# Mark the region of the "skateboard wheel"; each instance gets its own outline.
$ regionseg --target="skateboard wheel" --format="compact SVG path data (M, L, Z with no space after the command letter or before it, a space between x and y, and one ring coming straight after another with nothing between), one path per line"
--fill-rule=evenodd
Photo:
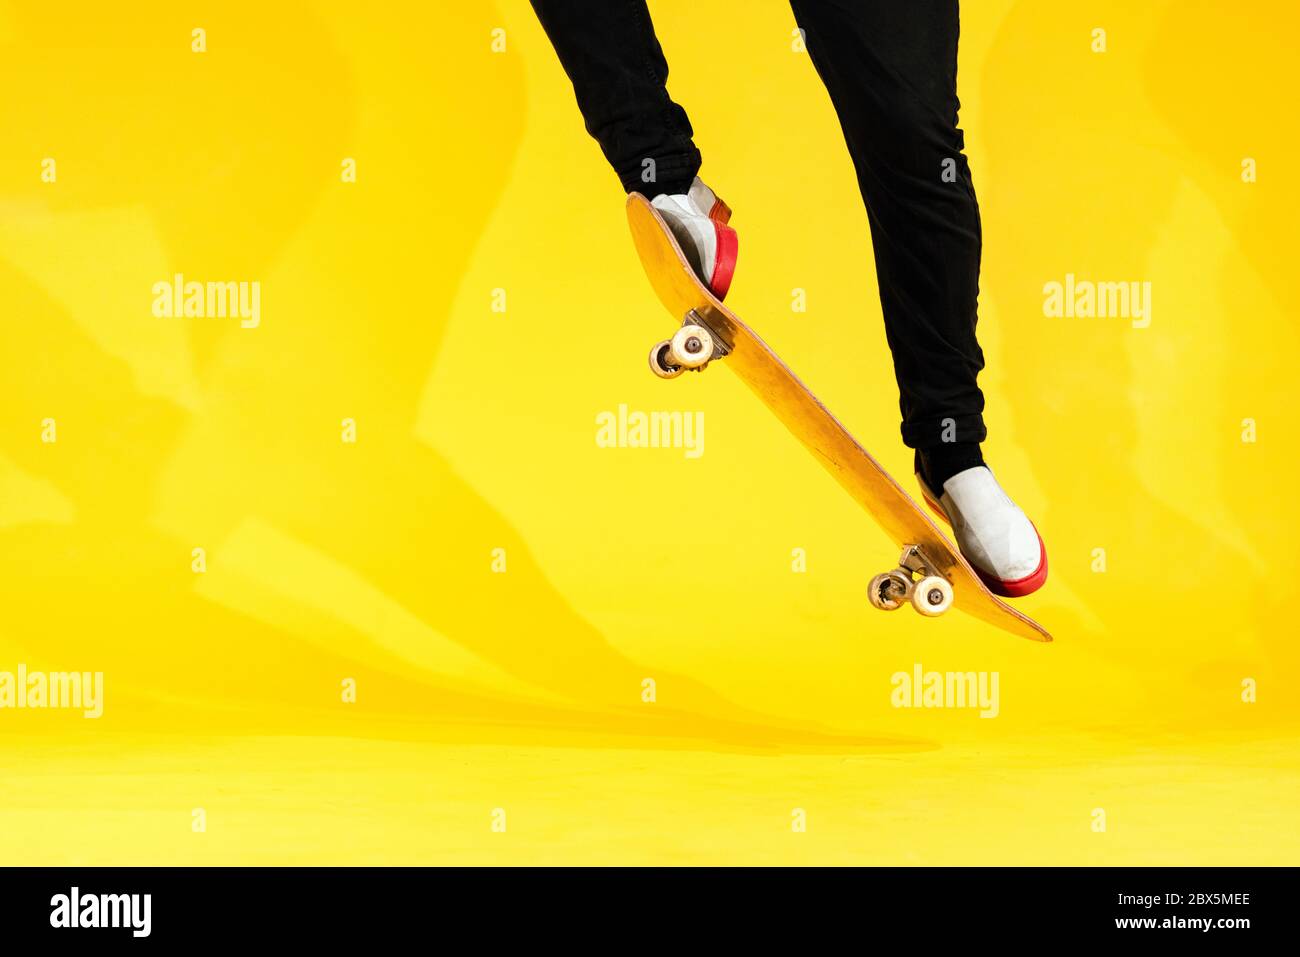
M652 371L661 378L668 379L677 377L685 370L680 366L672 365L669 357L671 343L665 340L660 342L653 347L649 356L649 364Z
M939 576L927 576L915 584L910 597L913 606L920 614L930 617L940 616L951 607L954 596L951 584L945 579Z
M713 337L703 326L688 324L680 328L669 342L668 363L686 369L700 369L713 358L714 349Z
M907 599L912 584L909 578L897 571L892 571L874 576L868 587L869 602L877 609L889 611L899 609Z

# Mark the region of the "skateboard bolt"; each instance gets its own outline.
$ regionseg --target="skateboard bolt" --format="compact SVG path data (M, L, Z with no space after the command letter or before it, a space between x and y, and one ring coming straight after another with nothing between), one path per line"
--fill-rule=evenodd
M930 604L936 606L942 603L944 599L942 592L937 589L932 589L927 594L927 599Z
M693 354L701 351L702 347L702 343L698 337L691 337L686 340L685 345L686 351Z

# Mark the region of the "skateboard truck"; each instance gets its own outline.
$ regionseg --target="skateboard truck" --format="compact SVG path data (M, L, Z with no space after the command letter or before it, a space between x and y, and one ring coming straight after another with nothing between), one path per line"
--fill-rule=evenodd
M952 604L954 595L951 583L937 572L935 565L927 559L921 548L916 545L905 545L897 568L874 576L868 587L868 597L874 607L883 610L896 610L909 601L917 612L928 617L936 617L944 613Z
M682 326L671 339L659 342L652 348L649 358L650 367L657 376L667 379L674 378L685 371L699 371L714 359L723 357L730 351L721 338L710 330L696 310L692 308L684 318Z

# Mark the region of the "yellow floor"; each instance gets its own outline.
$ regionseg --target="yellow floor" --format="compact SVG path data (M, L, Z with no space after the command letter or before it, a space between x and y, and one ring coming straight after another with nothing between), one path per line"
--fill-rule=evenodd
M1294 823L1300 813L1300 750L1297 739L1225 738L1195 746L1174 736L1142 739L1115 735L951 746L932 750L863 750L838 754L749 754L694 748L584 747L580 740L552 747L330 737L109 740L94 747L5 760L0 861L36 864L1018 864L1290 864L1300 849ZM806 812L806 832L791 830L796 808ZM193 809L206 812L206 831L193 831ZM1105 833L1092 830L1096 808L1105 810ZM504 811L505 831L492 829L497 808Z

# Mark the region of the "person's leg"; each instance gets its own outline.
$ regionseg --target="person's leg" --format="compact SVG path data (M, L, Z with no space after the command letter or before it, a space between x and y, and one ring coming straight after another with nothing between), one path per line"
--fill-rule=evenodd
M964 469L982 464L979 444L984 438L983 397L976 380L984 359L975 334L981 239L979 212L957 118L956 70L959 24L957 0L791 0L809 54L833 101L855 167L870 223L887 338L894 359L905 444L917 450L922 473L934 488Z
M650 198L703 283L720 299L726 296L736 267L738 241L735 232L728 224L732 211L697 175L702 159L692 140L692 129L685 111L671 99L665 86L669 68L654 32L645 0L532 0L533 6L571 81L588 131L596 139L626 192L638 192Z
M687 194L702 162L686 112L670 98L666 88L668 65L656 37L645 0L531 0L534 9L572 82L587 131L596 139L627 193L637 191L652 198L659 194Z
M831 96L854 162L871 227L883 313L899 386L903 441L917 450L917 470L928 500L950 521L959 545L989 588L1003 596L1023 596L1041 587L1047 576L1047 553L1032 523L1003 490L983 461L979 443L984 440L983 397L976 380L984 359L975 335L981 239L979 212L957 120L956 68L959 26L958 0L791 0L810 55Z

